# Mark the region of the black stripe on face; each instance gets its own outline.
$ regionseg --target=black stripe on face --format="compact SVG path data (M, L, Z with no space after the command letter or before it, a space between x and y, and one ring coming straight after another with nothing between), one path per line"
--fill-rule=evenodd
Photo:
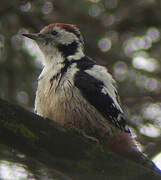
M58 49L62 54L64 57L69 57L67 56L73 55L77 52L78 44L79 43L75 41L70 44L66 45L61 44L59 46L58 44Z

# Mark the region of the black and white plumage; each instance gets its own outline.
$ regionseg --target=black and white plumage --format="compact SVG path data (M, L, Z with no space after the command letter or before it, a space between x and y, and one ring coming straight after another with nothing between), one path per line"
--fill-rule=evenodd
M106 147L112 151L127 157L131 157L143 164L158 171L157 167L146 157L139 151L129 129L127 127L123 112L120 106L119 100L114 80L105 67L98 65L84 54L84 44L82 36L79 31L74 25L55 23L47 26L40 31L40 33L34 34L22 34L25 36L35 40L40 49L44 55L43 63L44 67L38 79L38 85L35 102L35 111L40 115L51 119L68 128L76 128L88 137L95 138Z
M35 102L35 109L38 114L44 117L47 117L57 122L66 127L76 128L83 131L88 136L97 138L100 142L107 143L109 148L113 149L116 148L118 151L118 145L125 146L119 151L137 151L136 146L132 139L130 131L127 127L123 112L120 106L117 90L115 86L115 82L105 67L98 65L84 54L84 44L83 39L78 29L74 25L55 23L44 28L38 34L24 34L24 35L36 41L40 49L44 55L44 62L43 60L44 67L39 77L38 86Z
M108 72L106 68L101 66L97 65L86 57L83 58L78 63L77 61L77 66L79 70L75 75L74 78L74 82L76 87L79 88L83 97L88 100L88 102L96 108L107 120L118 128L126 132L130 132L128 128L126 126L126 122L123 116L123 112L118 101L118 97L116 87L115 89L114 83L115 83L111 76Z

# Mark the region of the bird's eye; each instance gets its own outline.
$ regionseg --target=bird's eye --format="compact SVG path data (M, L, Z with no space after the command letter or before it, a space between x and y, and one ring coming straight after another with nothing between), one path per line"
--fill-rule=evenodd
M53 35L57 35L58 33L58 32L54 30L50 33Z

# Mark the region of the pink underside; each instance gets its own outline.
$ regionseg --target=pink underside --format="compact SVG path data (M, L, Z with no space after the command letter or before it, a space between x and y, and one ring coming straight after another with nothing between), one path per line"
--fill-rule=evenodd
M106 143L108 144L105 144L111 151L121 155L128 156L130 153L130 155L135 154L139 151L137 148L135 141L130 133L122 132L121 131L115 134L115 135L111 137L111 140Z

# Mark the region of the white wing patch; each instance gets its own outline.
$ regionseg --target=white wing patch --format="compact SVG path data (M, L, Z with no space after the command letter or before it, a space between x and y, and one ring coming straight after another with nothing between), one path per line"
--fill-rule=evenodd
M106 68L102 66L96 65L94 65L93 68L89 69L90 70L85 70L85 72L97 79L103 82L105 86L102 89L102 93L106 94L110 94L109 95L112 99L114 103L113 106L120 110L121 113L123 113L123 112L120 106L118 100L117 102L117 97L116 93L117 91L114 85L115 82L111 75L112 74L109 74Z

